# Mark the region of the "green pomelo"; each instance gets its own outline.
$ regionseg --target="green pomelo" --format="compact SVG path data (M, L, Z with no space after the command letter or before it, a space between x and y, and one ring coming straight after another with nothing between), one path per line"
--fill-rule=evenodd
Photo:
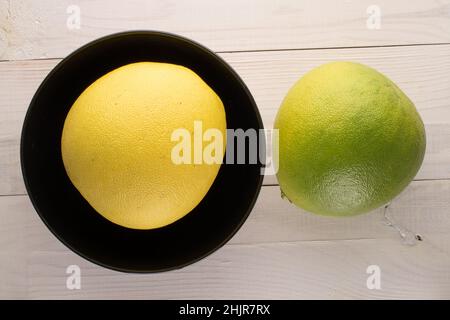
M387 203L401 192L413 179L420 167L423 160L426 143L424 125L413 103L392 81L372 68L357 63L347 62L332 62L314 69L301 78L290 90L282 103L275 122L275 129L279 129L279 167L277 175L282 193L297 206L317 214L339 216L355 215L369 211Z

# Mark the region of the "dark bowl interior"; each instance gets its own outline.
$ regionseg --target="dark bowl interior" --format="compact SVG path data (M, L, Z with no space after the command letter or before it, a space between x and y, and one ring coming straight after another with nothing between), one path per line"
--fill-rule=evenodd
M199 205L190 213L175 223L162 228L150 230L133 230L116 225L103 218L88 204L71 183L64 169L61 156L60 141L64 121L71 106L84 89L101 76L120 66L139 61L157 61L184 65L194 71L222 98L226 111L228 129L262 129L263 125L253 98L240 78L223 60L209 50L190 40L166 33L146 31L134 31L111 35L92 42L75 51L56 66L42 83L31 102L24 122L21 143L21 160L23 176L29 196L36 210L44 222L57 238L76 253L97 264L116 270L130 272L155 272L179 268L194 262L213 252L227 242L241 226L252 209L262 184L261 163L251 164L230 164L222 165L214 184Z

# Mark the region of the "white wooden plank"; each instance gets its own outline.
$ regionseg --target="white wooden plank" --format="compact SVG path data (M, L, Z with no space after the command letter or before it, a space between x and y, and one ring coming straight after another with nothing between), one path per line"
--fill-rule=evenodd
M293 241L309 241L326 240L399 238L399 234L392 228L387 226L384 216L384 208L380 208L368 214L345 218L333 218L315 215L301 210L280 197L280 192L278 186L264 186L262 190L251 216L230 243L245 244L268 242ZM412 235L418 234L425 239L430 235L441 234L447 234L450 229L450 180L442 180L440 181L416 181L411 183L403 193L393 200L388 209L387 215L403 228L410 231Z
M360 299L377 298L400 299L448 299L450 295L450 259L448 253L449 236L435 236L429 241L413 247L406 246L393 239L301 242L239 246L227 246L204 260L180 270L161 274L145 275L122 274L97 267L69 252L34 252L30 258L28 297L40 299L45 298L73 299L82 298L135 299L330 299ZM81 269L81 290L66 290L66 276L65 270L69 264L79 265ZM369 290L366 285L368 275L366 271L369 265L378 265L381 271L381 290Z
M287 91L297 78L313 67L332 60L347 60L358 61L373 66L386 74L397 83L415 103L426 125L428 143L426 157L417 179L433 179L450 178L450 106L448 102L450 98L450 45L442 46L351 49L336 49L301 51L229 53L222 55L240 74L252 92L258 105L266 128L271 128L279 105ZM23 194L25 190L20 173L18 148L22 123L27 106L39 84L50 70L57 64L60 60L37 60L33 61L0 62L0 174L0 195ZM265 178L265 184L276 184L276 177Z
M229 244L201 262L179 271L155 275L126 275L106 270L83 260L63 246L46 228L35 212L26 196L0 196L0 297L5 298L185 298L426 298L450 298L450 239L448 232L450 225L450 180L438 181L417 181L412 183L401 196L394 200L389 209L389 216L404 228L421 235L424 240L413 246L405 245L395 230L383 224L382 210L377 210L369 214L342 219L316 216L298 209L279 197L278 186L264 186L256 206L245 224ZM383 269L382 291L369 290L365 287L366 269L369 264L377 264ZM71 263L82 267L82 291L70 291L65 288L66 269Z
M321 1L309 0L300 1L292 0L275 1L269 0L239 0L219 1L197 0L192 1L146 0L114 1L100 0L26 1L0 0L0 59L23 59L63 57L81 45L101 36L120 31L136 29L161 30L180 34L198 41L216 51L231 51L278 49L391 45L450 42L450 4L448 0L435 1L379 0L374 3L370 0ZM368 27L373 19L372 5L377 5L381 13L380 28ZM73 4L80 9L80 28L66 27L75 25Z
M49 63L41 63L44 61L34 61L23 64L14 66L14 63L4 62L0 62L0 178L0 195L5 194L20 194L25 192L25 188L21 176L19 153L20 135L25 114L32 97L41 82L50 70L56 65L57 61L48 61Z
M396 239L400 237L393 228L386 226L383 216L383 209L378 209L368 214L345 218L331 218L310 214L281 199L278 186L264 186L249 218L239 232L231 239L230 244L248 244L272 242L359 239L380 239L385 238ZM392 202L387 213L400 225L414 233L420 235L426 239L429 235L440 234L447 234L450 229L450 180L436 180L432 181L415 181L400 195ZM1 196L0 201L0 248L11 248L15 251L25 250L64 251L65 249L46 228L33 208L27 196ZM17 248L18 244L23 247Z
M24 299L28 294L28 286L27 267L25 261L27 260L25 251L13 251L1 249L0 252L0 299Z
M396 83L410 98L419 110L425 124L450 123L450 108L448 102L450 87L450 79L448 75L450 68L450 44L442 46L422 46L389 48L333 49L304 51L300 50L272 52L230 53L221 55L238 73L243 79L252 93L260 110L265 126L269 128L273 126L274 116L287 92L296 81L309 70L322 64L332 61L353 61L362 63L372 67L383 73Z
M13 197L0 197L0 222L2 233L0 244L0 299L20 299L26 297L27 289L27 267L26 262L30 251L27 245L28 243L26 238L29 234L27 226L28 216L22 209L23 205L28 206L28 203L18 201Z

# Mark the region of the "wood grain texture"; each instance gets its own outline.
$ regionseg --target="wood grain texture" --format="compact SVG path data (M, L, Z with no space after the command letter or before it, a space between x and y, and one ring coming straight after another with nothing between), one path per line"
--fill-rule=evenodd
M335 49L302 51L254 52L225 53L220 55L232 65L245 81L255 98L266 128L272 128L276 113L283 98L291 86L299 77L312 68L326 62L334 60L345 60L358 61L376 68L394 80L415 103L426 125L427 137L427 151L423 165L416 179L437 179L450 178L450 103L450 77L450 44L441 46L365 48L355 49ZM43 78L61 60L36 60L28 61L0 62L0 146L0 195L23 194L25 190L20 172L18 148L22 123L26 110L33 95ZM274 175L265 178L265 184L277 184Z
M448 244L449 236L435 236L417 246L412 247L406 246L393 239L371 240L296 242L292 243L226 246L206 259L180 270L161 274L149 275L122 274L98 268L69 252L36 252L30 258L28 272L28 298L62 298L66 299L89 298L128 299L335 299L359 299L378 298L401 299L444 299L450 297L450 258L447 251L443 252L437 244ZM81 290L66 290L65 285L67 276L65 270L69 264L79 265L81 269ZM381 270L381 290L369 290L366 286L367 275L366 270L369 265L378 265Z
M381 209L365 215L342 219L316 216L296 208L280 198L277 186L265 186L251 215L242 228L227 245L201 262L178 271L154 275L128 275L107 270L96 266L82 259L67 249L50 233L39 219L26 196L10 196L0 197L1 216L0 225L0 274L9 276L0 278L0 297L55 298L177 298L287 298L450 298L450 238L447 233L450 228L450 181L414 181L389 207L389 216L399 225L415 234L420 234L423 240L414 246L405 245L396 231L385 225ZM67 265L78 264L82 271L82 290L67 290L65 286ZM366 268L372 264L380 266L382 273L382 291L368 290L365 283L367 277Z
M399 238L394 229L386 226L383 216L383 209L378 209L369 214L341 219L320 216L308 213L298 208L281 198L278 186L263 186L253 211L243 227L230 241L231 244L250 244L272 242L298 241L334 240ZM446 234L450 228L450 180L435 180L433 181L414 181L403 193L393 200L388 209L388 214L399 224L405 228L424 237L435 234ZM32 206L27 196L0 196L1 219L0 224L0 248L16 248L17 244L22 245L21 249L25 249L29 251L39 250L54 251L63 248L45 227Z
M136 29L146 29L168 31L194 39L216 51L233 51L365 46L418 44L425 44L450 42L450 0L420 1L396 0L397 1L379 0L375 3L370 0L326 0L322 1L310 0L299 1L295 0L274 1L270 0L238 0L220 1L198 0L189 1L149 0L110 1L104 0L59 0L33 1L0 0L0 58L8 60L63 57L81 45L101 36L120 31ZM377 4L381 12L380 29L371 29L366 26L371 13L369 6ZM71 24L73 12L69 5L78 5L81 14L80 29L69 29L66 24Z

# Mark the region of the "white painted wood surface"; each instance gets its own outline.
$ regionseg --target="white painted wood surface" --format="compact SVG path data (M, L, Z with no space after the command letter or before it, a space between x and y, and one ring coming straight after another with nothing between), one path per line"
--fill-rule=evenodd
M296 1L292 0L266 1L126 1L50 1L0 0L0 61L0 81L0 298L288 298L340 298L344 299L379 298L450 298L450 1L376 1L382 13L380 30L371 30L366 27L367 9L373 1ZM18 149L21 126L27 106L38 85L59 59L80 45L102 35L128 29L154 29L175 32L197 40L217 51L232 65L245 81L255 97L266 127L271 127L278 107L284 95L297 78L313 67L330 60L350 60L365 63L380 70L397 83L415 103L426 125L428 143L424 164L415 180L389 207L388 213L399 225L424 238L414 246L404 245L395 229L385 225L382 208L366 215L345 219L321 217L307 213L282 200L274 177L267 178L257 203L247 222L229 244L202 261L181 270L155 275L129 275L106 270L83 260L59 243L39 220L26 195L20 173ZM78 264L82 270L82 290L66 290L66 269L69 264ZM366 268L372 264L379 265L382 271L382 290L368 290ZM81 29L73 30L66 29L67 7L71 3L81 8Z
M146 29L161 30L180 34L198 41L216 51L230 51L288 49L389 45L444 43L450 41L449 0L421 0L417 1L397 0L393 3L388 0L320 0L233 0L221 1L199 0L132 0L124 1L92 0L48 0L44 1L24 0L0 0L0 36L7 44L0 53L0 59L23 59L63 57L81 45L97 37L116 32L133 29ZM378 6L382 15L380 29L367 29L368 12L372 12L370 6L374 4ZM68 18L75 10L69 5L77 5L81 13L80 29L70 29L66 27Z

